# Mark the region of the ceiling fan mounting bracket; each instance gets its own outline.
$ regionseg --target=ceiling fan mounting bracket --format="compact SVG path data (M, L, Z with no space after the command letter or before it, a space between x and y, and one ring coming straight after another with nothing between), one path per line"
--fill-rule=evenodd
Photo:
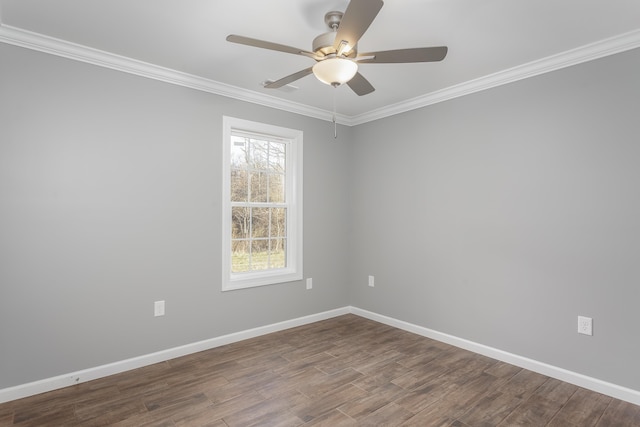
M344 14L343 12L337 11L331 11L327 13L326 12L324 19L324 21L329 28L333 31L337 31L337 27L338 28Z

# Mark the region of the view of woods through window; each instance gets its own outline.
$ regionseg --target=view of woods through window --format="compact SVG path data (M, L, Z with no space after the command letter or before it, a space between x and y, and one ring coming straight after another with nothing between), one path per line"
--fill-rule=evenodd
M262 137L234 132L231 138L230 187L232 217L231 232L231 272L237 273L284 268L286 267L287 234L286 223L287 216L286 193L286 157L287 143Z

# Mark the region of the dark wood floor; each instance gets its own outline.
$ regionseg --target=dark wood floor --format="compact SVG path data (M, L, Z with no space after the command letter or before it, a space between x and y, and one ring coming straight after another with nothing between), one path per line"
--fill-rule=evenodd
M353 315L346 315L324 321L252 339L59 390L0 405L0 426L100 426L301 426L507 426L640 426L640 407L593 392L523 369Z

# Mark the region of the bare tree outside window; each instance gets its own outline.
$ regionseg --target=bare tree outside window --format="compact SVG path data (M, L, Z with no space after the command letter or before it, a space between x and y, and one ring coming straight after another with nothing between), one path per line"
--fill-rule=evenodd
M231 220L231 272L236 273L286 268L287 232L286 179L286 143L272 140L232 134L230 170Z

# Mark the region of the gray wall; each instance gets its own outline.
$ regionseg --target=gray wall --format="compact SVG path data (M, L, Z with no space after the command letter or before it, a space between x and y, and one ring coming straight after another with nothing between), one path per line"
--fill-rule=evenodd
M0 46L0 389L347 305L369 310L625 386L640 390L640 343L636 334L639 291L640 202L639 85L640 52L632 51L341 131L337 142L328 123L2 44ZM304 130L304 277L314 277L314 289L307 292L301 282L224 293L220 291L220 146L222 114ZM594 317L594 337L576 334L577 314ZM167 316L153 318L153 300L167 300ZM369 274L376 275L376 288L366 286Z
M638 308L640 297L640 80L640 50L634 50L356 127L352 146L352 192L350 243L350 303L355 306L631 388L640 390L640 350ZM586 337L577 333L577 315L594 317L594 337ZM367 287L367 275L375 275L376 288Z
M234 332L345 306L347 299L347 218L343 210L348 202L348 143L353 129L340 128L341 138L334 141L332 124L11 46L0 43L0 389L125 359ZM299 282L221 293L220 224L222 114L303 130L304 134L304 277L314 277L314 289L309 291ZM153 300L166 300L166 317L153 318Z

